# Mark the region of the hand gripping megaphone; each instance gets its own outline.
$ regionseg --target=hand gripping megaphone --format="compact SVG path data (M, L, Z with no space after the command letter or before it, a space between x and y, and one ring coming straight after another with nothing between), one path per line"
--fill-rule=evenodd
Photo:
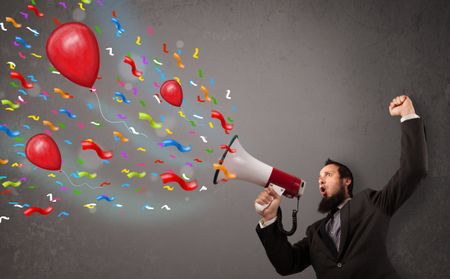
M219 162L224 168L215 170L213 183L216 184L227 180L227 175L233 174L235 179L246 181L265 187L272 186L275 191L280 195L282 194L289 198L295 198L299 199L303 194L305 187L305 181L298 177L287 173L266 164L253 157L244 149L240 143L237 135L235 135L230 142ZM260 205L255 202L255 209L261 212L270 204ZM293 213L295 224L292 226L296 226L296 210L295 213L295 219ZM279 210L279 217L281 220L281 211ZM297 211L298 209L298 202L297 204Z

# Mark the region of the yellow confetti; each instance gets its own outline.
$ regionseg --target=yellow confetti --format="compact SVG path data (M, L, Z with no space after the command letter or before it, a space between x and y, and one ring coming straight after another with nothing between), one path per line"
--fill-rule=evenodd
M123 169L122 168L121 173L128 173L131 171L128 169Z
M177 113L179 113L180 117L185 118L186 118L183 112L181 110Z
M174 133L169 129L167 128L165 129L167 133L168 134L170 135Z
M27 117L36 121L37 121L41 118L38 116L34 115L30 115Z
M146 152L146 149L142 147L138 147L140 148L137 148L137 151L141 151Z
M91 209L95 208L96 204L94 203L89 203L91 204L86 204L82 206L85 207L89 209Z
M136 44L140 46L141 44L141 38L142 37L138 36L137 35Z
M214 126L212 122L209 122L209 124L210 128L214 128Z
M8 64L11 70L14 70L16 66L14 62L9 62L5 63Z
M42 58L42 56L35 53L31 53L31 55L37 58Z
M78 3L81 10L85 11L85 8L84 8L82 3L80 3L82 2Z
M169 190L167 191L173 191L174 189L175 188L168 185L166 185L162 188Z
M195 53L193 54L193 58L196 59L198 59L198 55L199 49L197 48L195 48Z
M48 177L56 178L54 177L56 177L55 174L51 173L47 175L49 176Z

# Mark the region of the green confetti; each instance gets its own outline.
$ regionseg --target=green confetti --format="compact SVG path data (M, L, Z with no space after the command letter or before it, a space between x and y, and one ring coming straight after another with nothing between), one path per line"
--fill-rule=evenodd
M134 190L134 192L138 192L141 191L142 188L137 188L139 189Z
M22 137L15 137L14 140L20 142L24 140Z
M139 101L142 107L145 107L146 105L144 101L145 100L141 100Z
M35 0L31 0L31 3L34 5L36 5Z
M196 127L196 125L194 121L193 120L189 120L189 123L193 126L191 127Z
M97 26L94 26L96 32L100 35L102 34L102 31L99 26L95 25Z
M65 129L66 127L63 123L59 122L58 125L61 129Z
M84 163L84 161L80 159L77 159L76 162L81 165L85 164Z
M204 150L208 153L212 153L215 151L211 149L206 149Z
M133 58L131 56L131 52L129 51L128 50L127 56L131 58Z
M73 192L73 194L78 195L82 194L81 193L79 189L74 189Z
M234 122L232 118L231 117L227 117L228 122L232 122L230 123Z
M10 82L9 85L14 88L18 88L19 87L16 82Z
M199 78L202 78L203 76L203 72L201 68L198 70L198 74Z
M35 189L36 187L37 186L31 185L27 187L30 189Z
M211 100L212 99L214 104L217 105L217 101L214 96L211 96Z

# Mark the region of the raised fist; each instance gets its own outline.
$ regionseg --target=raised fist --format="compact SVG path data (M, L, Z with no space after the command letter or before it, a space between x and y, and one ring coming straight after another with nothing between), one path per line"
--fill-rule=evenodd
M411 100L408 96L404 95L403 95L395 97L390 103L389 106L389 112L391 116L400 116L402 117L409 114L414 114L415 112L414 107Z

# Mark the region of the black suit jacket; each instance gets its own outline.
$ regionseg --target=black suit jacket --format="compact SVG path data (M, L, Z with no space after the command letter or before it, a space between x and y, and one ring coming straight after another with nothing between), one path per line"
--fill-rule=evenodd
M412 119L401 122L401 150L400 167L383 188L379 191L368 189L364 190L353 197L341 210L341 233L340 248L338 252L330 239L321 229L326 218L320 220L309 226L306 231L306 236L300 241L291 246L286 236L279 231L277 222L261 229L258 224L256 230L270 260L279 274L286 275L300 272L312 264L318 279L361 278L399 278L388 258L385 243L391 217L396 211L412 194L422 178L426 175L428 162L425 135L422 119Z

